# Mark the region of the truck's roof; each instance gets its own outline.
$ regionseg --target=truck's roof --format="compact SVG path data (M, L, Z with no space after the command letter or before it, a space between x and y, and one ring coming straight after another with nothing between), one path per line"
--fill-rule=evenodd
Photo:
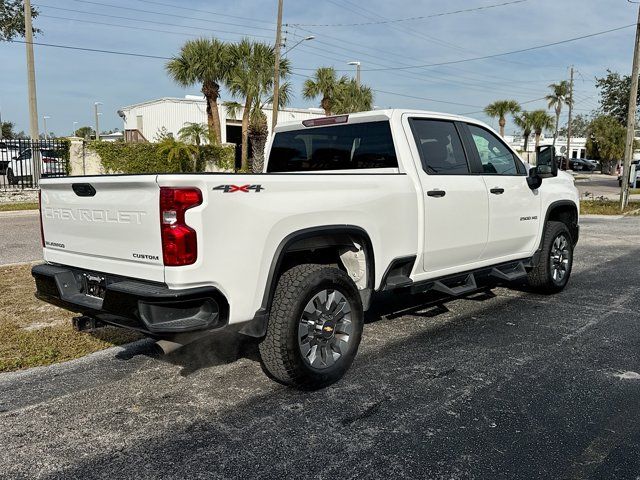
M463 121L481 125L485 125L484 123L472 118L454 114L414 109L382 109L348 114L348 123L365 121L366 120L380 120L391 119L394 117L398 118L405 114L425 116L436 119ZM325 117L317 117L313 119L301 120L279 123L276 128L276 132L281 131L287 131L301 128L305 128L302 122L314 121L312 120L327 118ZM335 117L340 117L344 115L335 115Z

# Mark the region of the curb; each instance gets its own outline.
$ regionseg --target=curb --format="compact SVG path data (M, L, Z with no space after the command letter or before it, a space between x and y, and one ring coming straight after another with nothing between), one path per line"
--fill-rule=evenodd
M12 211L1 211L0 214L0 218L8 217L21 216L32 216L37 215L39 214L39 210L16 210Z

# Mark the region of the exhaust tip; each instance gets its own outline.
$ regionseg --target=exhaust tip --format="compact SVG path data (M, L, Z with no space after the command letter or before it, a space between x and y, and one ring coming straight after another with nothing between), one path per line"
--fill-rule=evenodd
M166 340L160 340L155 342L153 348L156 354L160 356L168 355L175 352L180 349L185 345L183 344Z

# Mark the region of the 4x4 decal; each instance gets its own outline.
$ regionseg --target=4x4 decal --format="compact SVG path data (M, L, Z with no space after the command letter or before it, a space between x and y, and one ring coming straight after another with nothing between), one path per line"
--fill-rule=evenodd
M260 185L220 185L212 189L214 190L220 190L226 193L231 193L238 192L249 193L253 190L256 194L265 189Z

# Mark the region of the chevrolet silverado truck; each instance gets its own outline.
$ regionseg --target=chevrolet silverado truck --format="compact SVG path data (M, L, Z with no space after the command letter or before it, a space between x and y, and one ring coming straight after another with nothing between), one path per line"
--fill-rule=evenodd
M560 292L568 283L579 232L579 196L571 176L558 170L550 149L539 152L537 167L531 167L487 125L465 117L412 110L382 110L279 124L271 141L263 174L183 174L117 175L46 179L41 182L41 220L44 263L33 268L39 299L78 313L92 322L134 329L156 339L165 351L224 329L259 338L261 359L267 373L276 381L301 388L321 388L341 378L353 362L363 333L363 316L381 292L425 292L430 290L461 297L480 288L520 280L542 293Z

